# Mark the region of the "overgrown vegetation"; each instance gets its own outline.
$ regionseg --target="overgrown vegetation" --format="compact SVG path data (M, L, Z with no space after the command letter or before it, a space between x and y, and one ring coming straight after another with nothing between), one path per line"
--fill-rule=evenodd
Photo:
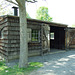
M18 65L15 65L15 66L11 68L6 66L4 63L4 61L0 61L0 75L27 75L34 70L36 70L44 65L41 64L43 63L37 62L30 62L27 68L19 68Z

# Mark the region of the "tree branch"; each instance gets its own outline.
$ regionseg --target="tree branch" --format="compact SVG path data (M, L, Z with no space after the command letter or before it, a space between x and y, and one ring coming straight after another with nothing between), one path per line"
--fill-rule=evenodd
M34 3L38 1L36 1L35 0L31 1L25 0L28 2Z
M21 2L19 1L21 0L16 0L17 3L21 6L22 6Z
M6 0L6 1L14 4L18 6L18 4L10 0Z

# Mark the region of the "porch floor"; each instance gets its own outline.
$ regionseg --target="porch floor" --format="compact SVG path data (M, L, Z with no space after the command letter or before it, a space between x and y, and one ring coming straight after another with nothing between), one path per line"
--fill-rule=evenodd
M65 52L67 50L57 49L50 49L50 54L62 52Z

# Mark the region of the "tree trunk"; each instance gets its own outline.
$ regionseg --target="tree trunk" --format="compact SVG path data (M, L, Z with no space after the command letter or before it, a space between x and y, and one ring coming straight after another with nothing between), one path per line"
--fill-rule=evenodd
M21 4L21 6L18 2L19 6L19 10L20 18L20 53L19 66L20 68L27 67L28 59L28 49L27 36L27 24L26 17L26 13L25 0L18 0Z

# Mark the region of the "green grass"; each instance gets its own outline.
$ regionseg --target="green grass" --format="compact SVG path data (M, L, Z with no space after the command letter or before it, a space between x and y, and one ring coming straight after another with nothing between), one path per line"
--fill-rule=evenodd
M5 65L3 61L0 61L0 75L27 75L31 72L38 69L39 68L43 66L42 63L38 62L30 62L27 68L19 68L18 65L16 65L12 68L10 68L6 66Z

